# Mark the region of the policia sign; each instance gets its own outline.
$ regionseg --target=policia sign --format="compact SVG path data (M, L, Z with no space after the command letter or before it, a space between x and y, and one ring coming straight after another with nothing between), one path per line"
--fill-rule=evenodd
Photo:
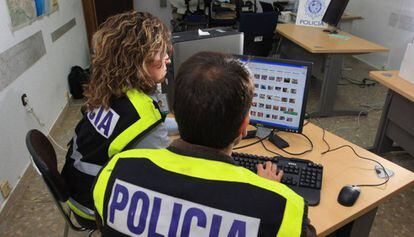
M331 0L300 0L299 5L298 11L296 19L296 25L302 25L307 26L320 27L325 28L327 25L324 23L322 21L323 16Z
M96 212L99 216L103 224L101 231L104 236L200 236L213 237L224 236L231 237L262 236L300 236L307 223L304 219L307 211L303 198L283 184L262 178L248 170L233 164L227 156L223 158L193 157L172 147L156 150L148 149L131 150L120 153L110 160L98 175L93 193Z

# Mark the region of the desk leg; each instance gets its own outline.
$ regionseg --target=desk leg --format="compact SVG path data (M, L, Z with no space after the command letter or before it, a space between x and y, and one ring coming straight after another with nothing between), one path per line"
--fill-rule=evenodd
M335 232L327 236L330 237L368 237L378 208L376 208L360 217L348 224L342 227Z
M387 128L389 123L388 119L388 115L390 107L391 102L393 97L393 92L392 90L388 90L387 96L385 102L382 113L380 122L378 128L374 144L372 151L377 154L381 154L391 150L392 149L393 141L389 138L386 135Z
M339 80L341 75L340 71L343 63L343 55L339 54L329 54L326 58L325 63L323 83L319 100L318 111L312 114L311 117L321 117L328 116L332 114L335 102L337 89L337 84Z
M317 117L340 116L354 116L367 115L367 113L363 111L351 110L334 110L335 103L337 91L337 86L338 82L341 77L341 73L343 62L343 54L330 54L326 56L323 82L320 96L319 101L318 110L317 112L311 113L311 117Z

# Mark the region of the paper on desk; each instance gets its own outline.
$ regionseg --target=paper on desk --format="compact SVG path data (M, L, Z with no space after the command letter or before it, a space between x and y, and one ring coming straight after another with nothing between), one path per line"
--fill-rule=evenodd
M329 37L341 39L345 40L349 40L351 37L346 35L334 34L329 34Z
M413 43L409 43L406 50L403 60L401 64L399 76L413 84L414 84L414 45Z
M206 31L202 31L201 29L198 29L198 35L201 36L206 36L210 35L210 33Z

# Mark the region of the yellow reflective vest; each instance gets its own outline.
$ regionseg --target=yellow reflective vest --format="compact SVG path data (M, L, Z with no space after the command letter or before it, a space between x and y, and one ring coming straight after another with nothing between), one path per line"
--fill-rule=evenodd
M93 193L95 208L103 224L102 232L103 236L221 236L300 236L304 228L307 209L303 198L283 184L262 178L246 169L227 162L209 159L205 157L193 157L179 153L168 148L159 150L149 149L138 149L125 151L117 155L102 169L97 178Z
M126 97L118 98L111 101L111 105L107 110L102 107L86 113L75 129L75 135L71 141L69 150L66 156L66 162L62 171L62 175L69 187L70 193L70 198L67 203L76 214L82 217L93 221L95 216L93 209L92 188L95 178L98 173L111 157L125 149L128 145L133 143L147 134L152 129L162 122L163 119L156 103L149 95L137 90L131 89L126 92Z

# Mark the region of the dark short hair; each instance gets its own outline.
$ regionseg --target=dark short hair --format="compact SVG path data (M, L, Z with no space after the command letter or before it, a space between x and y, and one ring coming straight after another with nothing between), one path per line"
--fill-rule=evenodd
M226 147L234 141L239 135L239 129L250 108L253 94L253 88L249 71L243 66L241 62L226 54L210 52L200 52L187 59L181 66L177 74L175 82L173 110L178 126L181 138L189 143L216 148L222 148Z

